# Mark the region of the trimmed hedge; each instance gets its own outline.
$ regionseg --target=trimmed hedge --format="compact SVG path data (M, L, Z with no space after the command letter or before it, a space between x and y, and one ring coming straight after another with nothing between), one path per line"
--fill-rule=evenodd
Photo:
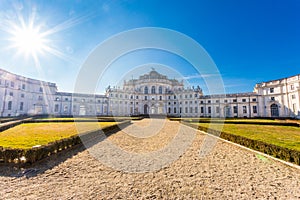
M82 143L80 136L86 136L93 135L97 134L99 130L95 130L97 131L91 131L83 134L72 136L68 138L63 139L44 145L38 147L34 147L30 149L18 149L6 148L0 147L0 162L9 163L33 163L63 150ZM106 133L114 129L119 128L119 126L126 126L132 123L128 120L102 129L103 132Z
M200 126L193 124L191 124L185 121L180 122L191 127L208 133L219 137L226 140L239 144L258 151L265 153L274 157L277 158L300 165L300 151L295 150L282 147L273 144L269 144L264 142L251 139L241 136L236 135L229 133L223 132L222 130L221 135L219 131Z
M252 121L238 121L231 120L229 121L225 119L224 121L222 120L213 120L215 119L210 120L192 119L182 119L178 118L174 119L170 118L171 121L187 122L204 123L214 123L231 124L247 124L260 125L264 125L281 126L287 126L300 127L300 124L299 124L295 122L271 122L273 121L267 122L262 122L256 121L258 122Z

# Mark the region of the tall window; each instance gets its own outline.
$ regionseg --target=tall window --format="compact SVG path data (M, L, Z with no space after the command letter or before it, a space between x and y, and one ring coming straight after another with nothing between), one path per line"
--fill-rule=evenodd
M219 113L220 111L220 109L217 105L216 109L216 113Z
M274 88L270 88L270 93L274 93Z
M148 87L146 85L144 89L144 94L148 94Z
M208 113L211 113L211 107L208 107Z
M201 109L201 113L204 113L204 107L199 108Z
M162 94L162 86L159 86L159 94Z
M243 112L244 114L247 113L247 107L245 106L243 106Z
M9 101L8 104L8 110L12 110L12 101Z
M176 107L174 107L174 113L177 113Z
M20 110L22 111L23 110L24 102L20 102Z
M155 94L155 86L152 86L151 89L151 94Z
M54 112L58 112L59 110L59 105L57 104L55 104Z
M237 106L233 106L233 111L234 113L238 113L238 107Z
M39 89L39 92L43 92L43 88L41 86Z
M253 113L257 113L257 106L253 106Z

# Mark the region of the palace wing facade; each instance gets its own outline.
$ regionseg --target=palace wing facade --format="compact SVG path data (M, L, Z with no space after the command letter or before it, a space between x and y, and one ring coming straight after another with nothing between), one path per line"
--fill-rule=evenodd
M187 117L245 117L249 118L258 117L285 117L300 118L300 75L290 77L256 84L253 92L217 95L205 95L199 86L190 88L184 86L183 82L175 79L170 79L166 76L159 73L153 69L148 73L140 76L138 79L126 80L121 88L119 87L107 88L106 94L98 94L94 95L62 92L58 92L56 84L44 81L32 79L17 75L0 69L0 117L27 115L73 115L77 116L94 115L112 115L116 116L143 115L167 115Z

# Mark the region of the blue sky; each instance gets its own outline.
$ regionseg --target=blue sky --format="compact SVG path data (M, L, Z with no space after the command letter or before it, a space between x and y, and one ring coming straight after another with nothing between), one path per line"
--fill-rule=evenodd
M80 68L89 55L101 42L117 33L135 28L146 27L162 27L178 31L192 38L204 47L217 66L225 84L225 88L228 93L252 91L255 83L300 74L300 1L253 0L249 1L238 0L186 1L133 0L123 1L82 0L36 1L10 1L0 0L0 67L11 72L34 78L41 79L57 83L59 91L72 91ZM181 58L158 51L144 50L120 59L121 63L117 61L98 88L101 93L108 84L112 85L119 81L118 68L123 67L128 71L137 66L146 63L158 63L172 67L184 77L196 77L192 66ZM16 26L20 26L20 18L24 19L25 24L34 21L33 27L39 27L38 33L48 32L45 37L46 43L50 50L37 53L38 62L30 55L26 55L16 47L12 47L13 34L9 30L12 24ZM188 80L193 84L203 84L199 78L192 78Z

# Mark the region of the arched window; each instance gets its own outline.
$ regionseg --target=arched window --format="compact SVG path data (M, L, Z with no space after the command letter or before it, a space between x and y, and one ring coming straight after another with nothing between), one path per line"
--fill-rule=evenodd
M162 86L159 86L159 94L162 94Z
M176 115L176 111L177 111L175 106L174 108L174 112Z
M279 116L279 112L278 105L276 104L272 104L270 107L271 113L271 117L278 117Z
M148 87L146 85L144 89L144 94L148 94Z
M151 89L151 94L155 94L155 86L152 86Z

